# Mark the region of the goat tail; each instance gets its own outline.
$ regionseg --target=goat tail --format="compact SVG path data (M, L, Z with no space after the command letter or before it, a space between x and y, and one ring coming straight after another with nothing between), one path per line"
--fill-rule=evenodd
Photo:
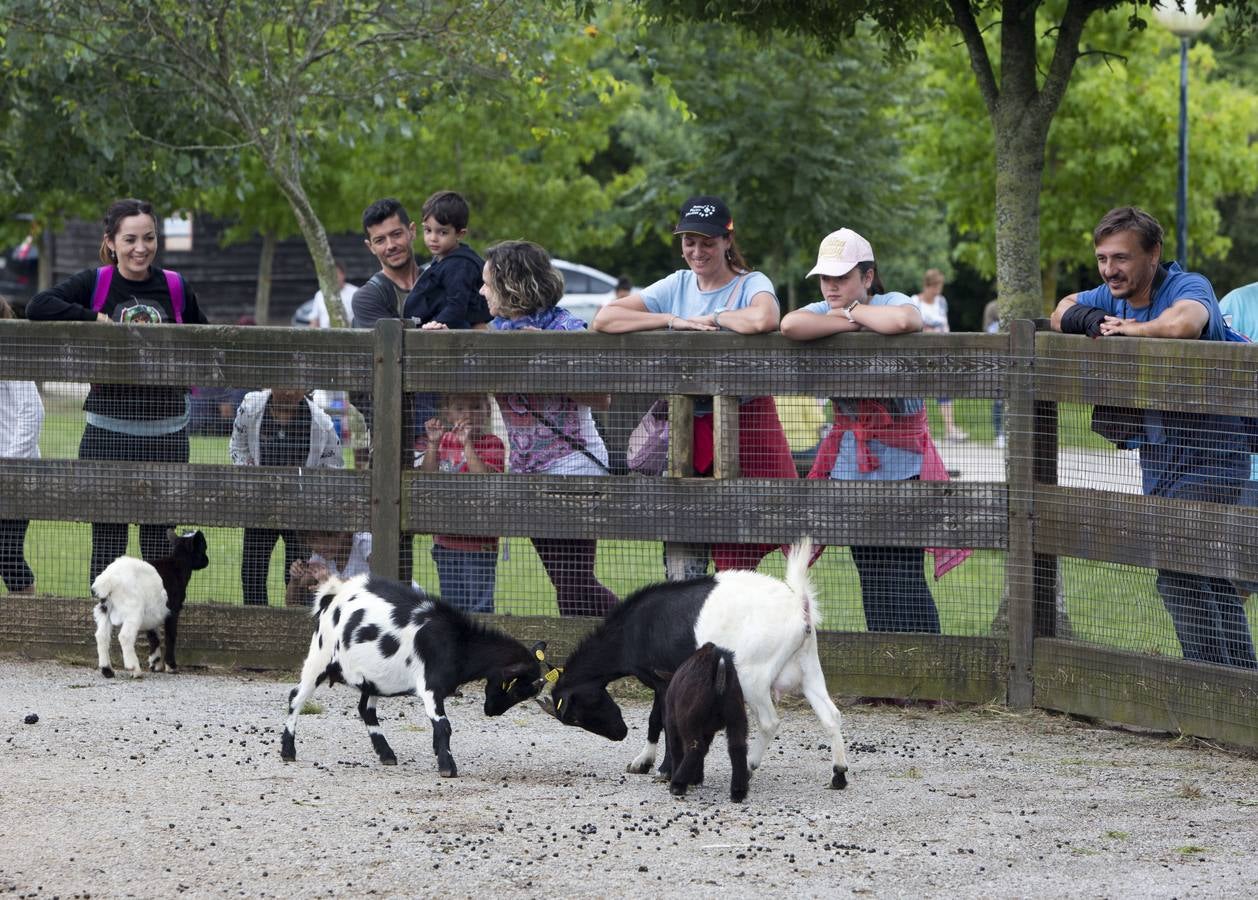
M813 542L810 536L802 536L789 549L785 578L785 582L794 595L800 600L806 628L816 629L821 626L822 620L816 599L815 590L809 574L809 568L812 561L813 549Z
M718 654L715 675L713 680L715 693L717 697L723 696L727 685L727 673L726 660L723 654Z

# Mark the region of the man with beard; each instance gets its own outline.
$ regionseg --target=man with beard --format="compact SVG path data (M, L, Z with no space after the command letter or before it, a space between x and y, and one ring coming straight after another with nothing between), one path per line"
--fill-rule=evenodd
M1184 271L1177 262L1162 263L1163 230L1155 218L1139 208L1125 207L1108 211L1094 230L1094 248L1103 285L1062 298L1052 316L1052 327L1058 331L1102 338L1122 336L1211 340L1229 340L1228 331L1210 282L1202 275ZM1099 406L1094 413L1093 428L1121 446L1138 448L1144 494L1193 501L1236 504L1248 473L1248 423L1243 417L1164 410L1118 410ZM1157 588L1172 619L1185 659L1248 668L1258 667L1243 604L1234 586L1224 578L1158 569Z
M367 249L380 261L381 270L356 292L353 299L353 328L371 328L382 318L399 318L406 298L421 273L412 248L417 234L416 226L400 202L390 197L373 202L364 212L362 219Z

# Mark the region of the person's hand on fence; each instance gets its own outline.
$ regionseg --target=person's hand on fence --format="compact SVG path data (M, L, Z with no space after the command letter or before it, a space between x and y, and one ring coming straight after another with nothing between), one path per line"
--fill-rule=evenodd
M1123 335L1127 333L1127 327L1131 325L1136 324L1136 320L1106 315L1099 325L1099 331L1102 336Z
M434 447L438 445L444 433L444 425L441 419L436 417L432 417L425 422L425 430L429 445Z
M669 329L676 331L720 331L719 326L715 324L713 315L707 315L691 318L684 318L677 315L670 320Z

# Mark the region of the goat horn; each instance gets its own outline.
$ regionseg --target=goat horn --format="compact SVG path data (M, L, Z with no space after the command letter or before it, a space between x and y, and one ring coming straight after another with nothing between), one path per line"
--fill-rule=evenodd
M558 714L554 707L553 699L548 696L544 697L533 697L534 700L544 712L553 717L558 718Z

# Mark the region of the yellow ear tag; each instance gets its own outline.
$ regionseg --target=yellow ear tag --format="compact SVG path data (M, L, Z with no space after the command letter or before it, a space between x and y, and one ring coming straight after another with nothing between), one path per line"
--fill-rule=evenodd
M534 651L536 659L539 661L545 661L545 656L543 650L539 648Z
M551 684L556 683L560 674L561 670L557 668L552 668L544 674L544 680Z

